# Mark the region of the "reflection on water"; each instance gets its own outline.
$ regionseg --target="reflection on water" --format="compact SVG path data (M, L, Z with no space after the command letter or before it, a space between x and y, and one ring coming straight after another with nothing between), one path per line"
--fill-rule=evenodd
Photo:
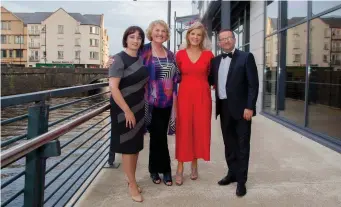
M95 162L95 158L97 158L109 142L105 143L111 133L106 133L110 128L110 124L109 111L106 111L72 130L59 138L61 146L71 140L76 136L103 119L103 121L63 148L61 156L47 159L46 168L47 170L56 163L68 154L74 151L66 160L62 162L49 173L46 176L45 186L60 173L65 170L65 172L52 183L45 191L45 199L49 197L54 190L58 190L45 205L50 206L62 196L67 189L72 186L71 191L65 194L57 206L61 206L70 196L73 191L77 189L79 185L88 175L92 171L91 167L95 167L99 161ZM108 99L109 95L107 95L90 100L86 100L69 106L49 112L49 123L59 120ZM27 119L9 124L1 127L1 141L7 140L13 137L27 133ZM25 157L5 168L1 172L1 180L2 184L21 172L25 169ZM14 182L1 190L1 197L2 203L21 190L24 186L24 175ZM1 112L1 119L4 120L9 118L26 114L28 108L34 104L27 104L25 105L20 105L3 109ZM51 107L56 105L73 101L85 97L69 97L67 98L54 98L47 102ZM23 203L23 194L15 200L11 202L8 206L21 206ZM91 109L77 116L49 128L49 130L64 124L71 120L84 114L90 111ZM77 173L68 180L64 186L59 189L59 185L65 181L73 172ZM10 147L26 141L26 138L11 145ZM80 175L85 169L89 169L81 178ZM107 151L100 156L100 158L107 156ZM80 176L80 180L74 184L72 183ZM90 149L88 148L92 145L95 145ZM90 137L97 133L93 138ZM70 169L67 165L71 165ZM87 138L90 141L86 142ZM2 147L2 150L7 149ZM78 157L83 154L81 158ZM78 147L80 148L75 150Z

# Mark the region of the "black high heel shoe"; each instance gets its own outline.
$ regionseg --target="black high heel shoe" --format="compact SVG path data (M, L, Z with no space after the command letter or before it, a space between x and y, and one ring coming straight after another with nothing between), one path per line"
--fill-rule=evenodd
M172 186L173 182L172 184L172 177L170 172L166 173L164 173L163 177L163 181L165 185L170 186Z
M161 179L158 173L151 173L150 176L151 177L154 184L160 184L161 183Z

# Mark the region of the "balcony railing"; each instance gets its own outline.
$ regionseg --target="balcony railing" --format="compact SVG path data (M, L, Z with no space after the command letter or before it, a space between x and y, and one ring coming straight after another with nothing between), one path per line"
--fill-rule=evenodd
M18 107L24 104L30 104L26 114L9 118L1 121L1 126L22 121L27 121L27 132L18 136L2 139L1 148L1 171L9 176L1 177L1 206L66 206L70 201L70 206L74 206L76 202L92 182L100 170L107 162L107 155L109 150L110 136L110 120L108 94L107 88L109 83L99 83L32 93L1 97L1 109L9 107ZM98 89L104 90L104 92L57 105L51 105L47 100L59 97L65 97L79 93L85 93ZM93 105L81 108L76 112L56 120L51 120L51 115L66 107L76 106L85 101L92 101ZM73 135L69 137L62 136L68 133Z
M341 52L341 47L333 47L332 50L332 52Z
M29 48L40 48L40 43L29 43L28 47L29 45Z
M29 59L30 62L39 62L40 60L40 58L36 56L30 56Z
M332 60L331 63L332 65L336 65L340 66L341 64L341 60Z
M28 34L29 32L29 35L40 35L40 32L42 31L36 30L29 30Z
M333 36L332 34L332 38L333 40L338 39L338 40L341 39L341 35L334 34Z

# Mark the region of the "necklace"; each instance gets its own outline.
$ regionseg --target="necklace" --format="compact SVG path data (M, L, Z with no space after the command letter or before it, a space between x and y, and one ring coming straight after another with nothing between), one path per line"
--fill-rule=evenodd
M165 48L162 48L166 55L167 62L165 66L162 65L159 59L158 55L154 49L153 47L152 49L153 51L156 55L156 57L162 69L167 69L169 63L168 60L168 56L164 49Z

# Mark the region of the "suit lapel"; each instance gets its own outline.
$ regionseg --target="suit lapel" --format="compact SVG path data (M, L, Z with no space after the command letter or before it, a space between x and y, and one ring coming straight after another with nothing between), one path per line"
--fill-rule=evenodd
M216 58L215 65L216 68L215 69L216 73L215 71L215 80L217 84L217 88L218 86L218 77L220 65L221 60L222 56L220 55L219 54Z
M236 62L238 57L238 51L236 48L235 51L233 54L230 64L227 78L227 82L228 84L229 80L232 76L233 71L235 67Z

